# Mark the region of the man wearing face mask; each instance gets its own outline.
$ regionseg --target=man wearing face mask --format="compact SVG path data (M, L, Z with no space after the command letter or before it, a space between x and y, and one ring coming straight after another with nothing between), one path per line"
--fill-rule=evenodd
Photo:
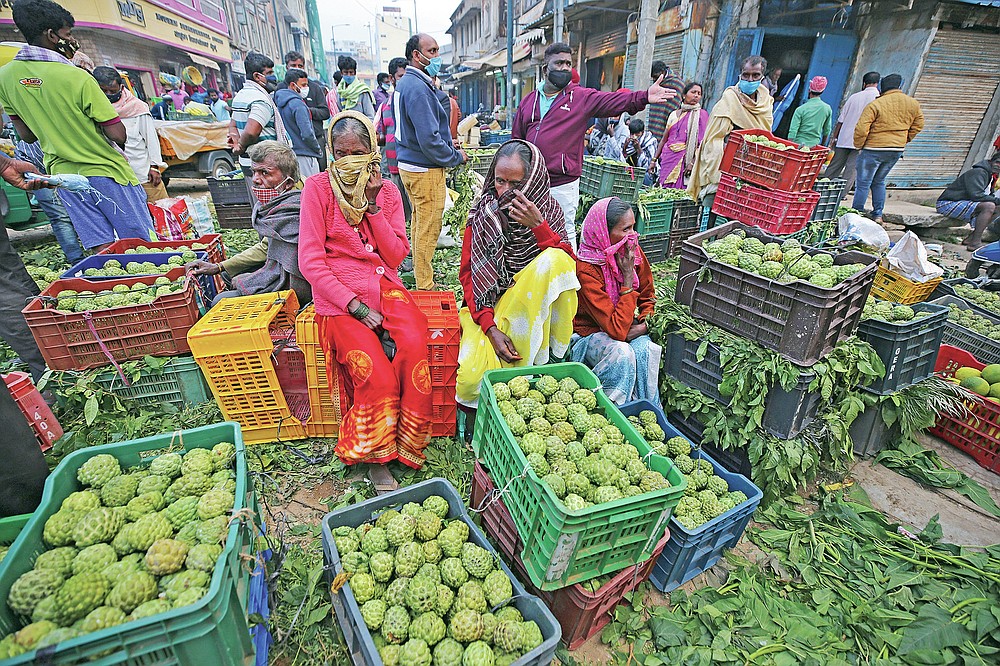
M70 62L80 46L72 36L73 15L51 0L16 0L12 10L13 20L27 42L11 62L0 69L0 102L10 117L20 137L27 143L39 142L48 172L53 175L78 174L86 177L92 189L84 192L72 192L60 187L57 191L85 249L100 250L118 238L153 239L153 223L146 204L146 195L125 157L111 143L123 148L126 143L126 130L119 115L92 76Z
M339 67L343 78L337 88L341 111L353 110L361 113L370 119L374 120L376 107L374 94L365 84L356 77L357 64L354 58L348 56L339 58Z
M515 115L512 127L512 138L527 140L538 147L545 159L551 182L551 194L559 203L563 211L571 245L576 248L575 218L579 200L579 182L583 162L584 136L592 118L618 117L623 113L635 114L650 104L662 103L677 96L677 91L661 87L662 75L646 90L636 91L622 90L611 92L582 87L572 82L572 50L567 43L554 43L545 50L545 81L542 87L527 94L522 100Z
M301 304L312 301L311 286L302 276L298 266L299 219L301 204L301 190L297 188L299 177L297 157L291 148L275 141L263 141L252 146L246 151L251 160L251 191L258 202L254 207L251 218L253 227L261 236L261 242L218 264L197 260L186 264L188 272L195 275L212 275L223 274L224 279L233 289L219 293L213 304L224 298L269 293L290 289L294 289Z
M385 72L380 72L377 76L377 86L374 91L375 105L376 110L381 109L382 105L387 101L391 92L391 76Z
M160 172L167 167L163 160L158 135L148 105L133 94L124 86L121 76L116 69L104 66L95 68L92 74L126 126L127 137L124 150L128 161L146 193L147 201L151 203L168 197Z
M310 93L306 72L299 69L288 69L284 81L286 87L275 92L274 99L298 160L300 173L303 178L319 173L319 160L322 150L319 142L315 136L309 110L304 99Z
M324 122L332 116L327 100L328 91L325 85L311 78L308 81L308 94L303 97L311 118L315 136L320 146L325 146ZM305 71L305 60L302 53L295 51L291 51L284 56L285 68ZM326 170L326 150L321 150L318 158L320 171ZM278 87L280 89L288 86L282 82Z
M395 109L395 135L399 173L412 206L412 237L414 276L418 290L434 290L434 277L431 263L441 230L446 194L445 169L466 162L467 158L464 152L458 149L450 131L450 104L447 94L435 88L432 79L440 71L442 60L436 40L428 34L416 34L407 41L406 50L409 64L403 77L398 81L392 102Z
M287 135L279 112L271 95L277 88L277 79L273 72L274 63L269 57L258 53L249 53L244 61L247 78L243 87L233 98L231 103L232 115L229 126L228 143L231 149L239 158L240 166L246 178L251 178L251 162L245 151L259 141L274 140L287 144Z
M759 56L750 56L743 61L738 84L725 89L720 100L711 111L703 141L696 154L687 191L695 201L703 201L704 206L711 207L721 176L719 169L726 142L731 132L738 129L759 129L770 131L773 119L773 99L762 82L767 65L766 60Z

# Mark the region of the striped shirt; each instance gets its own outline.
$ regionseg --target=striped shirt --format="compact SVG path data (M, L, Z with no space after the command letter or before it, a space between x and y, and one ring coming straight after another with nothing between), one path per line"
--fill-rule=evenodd
M271 96L259 85L255 82L247 80L242 89L236 93L231 103L232 113L232 118L241 134L250 120L256 120L263 128L257 141L278 140L279 135L284 135L283 127L279 129L277 125L281 123L280 117L276 112ZM240 155L240 166L249 168L252 162L245 153Z
M672 112L680 108L682 91L684 86L683 81L668 70L661 83L661 87L672 89L677 92L677 96L663 103L657 104L649 104L647 108L647 124L646 128L658 142L663 136L669 116Z
M393 107L393 98L389 97L379 108L379 119L376 130L384 135L385 139L385 155L388 168L390 173L394 174L398 174L395 131L395 123Z

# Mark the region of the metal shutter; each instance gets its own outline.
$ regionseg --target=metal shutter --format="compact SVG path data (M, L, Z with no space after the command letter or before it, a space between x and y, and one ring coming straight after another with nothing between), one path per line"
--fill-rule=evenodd
M1000 82L1000 35L968 30L948 29L942 26L934 38L915 92L915 98L920 102L925 119L925 128L906 149L903 158L891 172L889 180L898 187L947 186L960 173Z
M678 32L660 36L655 39L653 57L651 61L662 60L678 75L682 75L682 52L685 32ZM629 43L626 48L626 59L623 80L623 84L625 88L633 89L637 49L637 43ZM644 90L649 84L640 87Z

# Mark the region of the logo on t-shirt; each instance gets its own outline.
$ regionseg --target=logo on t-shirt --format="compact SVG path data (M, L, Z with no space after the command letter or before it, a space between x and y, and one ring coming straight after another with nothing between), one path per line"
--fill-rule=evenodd
M42 79L35 77L27 77L19 80L19 83L23 86L29 89L40 89L42 85Z

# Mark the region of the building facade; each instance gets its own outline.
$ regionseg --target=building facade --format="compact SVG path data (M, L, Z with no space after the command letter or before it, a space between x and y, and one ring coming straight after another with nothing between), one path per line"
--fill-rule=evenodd
M378 71L387 71L389 60L398 57L406 57L405 50L405 45L410 36L415 32L412 19L408 16L404 15L398 7L386 6L377 17L377 27L379 32L378 47Z
M148 100L162 93L165 89L159 78L160 72L178 76L189 66L200 71L205 88L228 85L233 54L230 45L228 18L220 0L64 0L60 3L73 14L75 21L74 34L81 44L83 51L98 65L112 66L128 73L139 95ZM10 2L0 6L0 41L22 42L23 38L13 25Z

